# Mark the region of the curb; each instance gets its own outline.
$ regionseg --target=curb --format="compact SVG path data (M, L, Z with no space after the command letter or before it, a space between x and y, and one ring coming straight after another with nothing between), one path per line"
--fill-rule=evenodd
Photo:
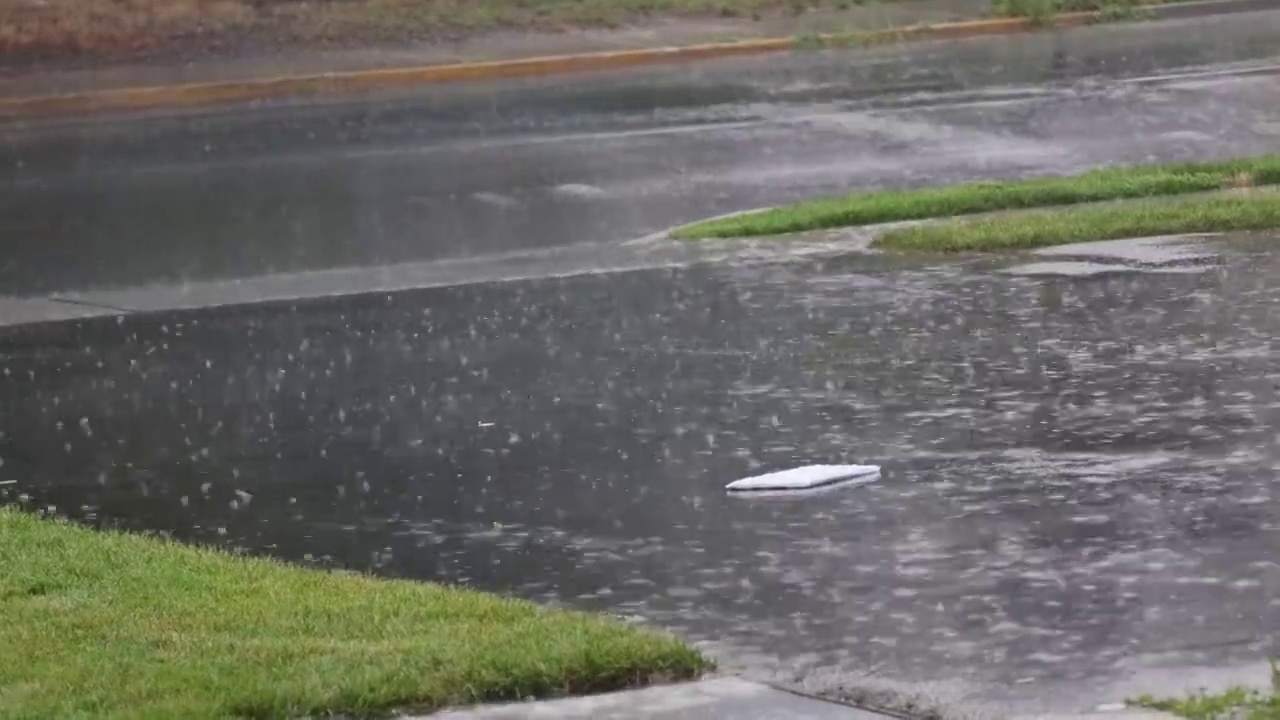
M173 108L187 108L282 98L300 98L357 93L381 89L472 80L498 79L615 69L665 63L761 54L809 48L814 45L834 47L959 39L1028 32L1044 28L1078 27L1105 20L1102 12L1077 12L1055 15L1048 19L996 18L938 24L898 27L879 31L823 34L809 37L776 37L733 42L538 57L503 61L475 62L188 84L124 88L78 93L0 98L0 120L8 120ZM1146 6L1142 11L1146 19L1172 19L1280 8L1280 0L1207 0Z
M501 704L445 709L428 717L452 720L510 720L536 718L555 718L567 720L587 720L605 716L619 720L642 720L658 717L705 717L709 718L752 717L836 718L842 720L896 720L896 716L873 713L823 699L799 695L764 684L733 676L723 676L665 685L657 685L603 694ZM406 720L429 720L426 716Z

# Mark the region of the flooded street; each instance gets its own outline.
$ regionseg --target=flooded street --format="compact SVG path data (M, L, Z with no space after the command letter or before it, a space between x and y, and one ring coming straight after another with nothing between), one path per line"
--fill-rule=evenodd
M647 619L709 644L727 669L761 675L837 666L909 680L956 680L1014 704L1073 682L1094 682L1148 654L1201 665L1262 658L1280 619L1276 469L1277 373L1271 356L1280 288L1271 238L1203 241L1168 267L1085 277L1012 275L1003 271L1023 261L909 259L836 253L770 258L266 306L88 320L6 330L0 348L5 403L0 418L4 502L303 561L453 582ZM723 484L747 474L821 462L874 462L886 467L881 482L807 498L759 500L725 496Z
M1007 257L933 257L869 253L856 231L778 241L676 243L649 234L697 218L836 191L1078 171L1101 164L1274 152L1280 132L1274 51L1280 12L1098 28L1008 39L782 56L520 84L464 86L352 103L257 107L191 118L155 117L37 128L5 126L0 163L18 170L0 183L0 503L322 566L467 585L649 622L684 634L712 652L726 672L788 683L826 672L952 685L961 699L1015 713L1084 708L1125 697L1097 687L1156 669L1223 668L1267 658L1280 620L1280 498L1276 498L1280 374L1272 358L1280 317L1280 254L1274 236L1202 237L1179 243L1122 242ZM882 464L879 482L791 498L728 497L724 484L748 475L821 462Z

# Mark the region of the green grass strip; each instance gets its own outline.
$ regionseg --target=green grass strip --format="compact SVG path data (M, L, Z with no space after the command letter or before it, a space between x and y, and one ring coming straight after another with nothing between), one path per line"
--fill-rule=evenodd
M530 603L457 588L313 570L130 534L99 532L0 507L0 714L7 718L153 718L296 717L334 713L370 715L405 706L426 710L452 704L605 691L661 680L689 678L708 668L708 661L677 638L592 615L542 608Z
M1159 698L1147 695L1128 701L1129 705L1162 711L1193 720L1280 720L1280 664L1273 657L1267 661L1270 666L1271 688L1266 691L1236 686L1217 693L1200 692L1177 698Z
M1131 705L1162 711L1191 720L1280 720L1280 694L1236 687L1219 693L1201 693L1174 699L1157 699L1151 696L1144 696L1132 701Z
M695 223L675 230L672 236L684 239L762 236L831 228L1031 208L1204 192L1230 187L1280 184L1280 154L1207 162L1146 165L1097 169L1069 177L1046 177L1011 181L979 182L913 190L886 190L787 205L757 213Z
M1144 6L1165 1L1163 0L992 0L991 11L993 16L1014 17L1024 17L1047 22L1057 13L1098 12L1106 20L1138 19ZM1174 2L1187 0L1168 0Z
M1171 234L1263 229L1280 227L1280 192L1252 190L1075 207L1016 212L975 219L956 219L886 231L876 239L875 246L903 250L945 252L1012 250L1079 242Z

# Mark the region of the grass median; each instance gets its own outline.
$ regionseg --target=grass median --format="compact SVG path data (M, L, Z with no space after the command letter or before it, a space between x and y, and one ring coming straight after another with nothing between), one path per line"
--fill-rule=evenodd
M289 717L331 714L372 715L403 707L427 710L449 705L606 691L655 682L693 677L708 668L708 661L677 638L600 617L539 607L527 602L437 585L318 571L135 535L95 531L0 507L0 704L6 717Z
M1280 185L1280 154L1207 162L1143 165L1098 169L1074 176L991 182L979 182L910 190L887 190L798 203L756 213L699 222L676 229L672 236L683 239L722 238L775 235L813 230L1004 211L1207 192L1224 188Z
M951 220L889 230L877 237L874 244L881 248L916 251L951 252L1016 250L1080 242L1176 234L1269 229L1280 227L1280 192L1269 190L1252 190L1064 208L1006 213L980 218Z

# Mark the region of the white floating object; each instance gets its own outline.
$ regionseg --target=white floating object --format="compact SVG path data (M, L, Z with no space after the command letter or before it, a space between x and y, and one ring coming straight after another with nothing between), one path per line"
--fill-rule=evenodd
M815 489L837 484L871 482L879 477L881 467L873 465L812 465L741 479L728 484L725 489L732 492L789 491L798 491Z

